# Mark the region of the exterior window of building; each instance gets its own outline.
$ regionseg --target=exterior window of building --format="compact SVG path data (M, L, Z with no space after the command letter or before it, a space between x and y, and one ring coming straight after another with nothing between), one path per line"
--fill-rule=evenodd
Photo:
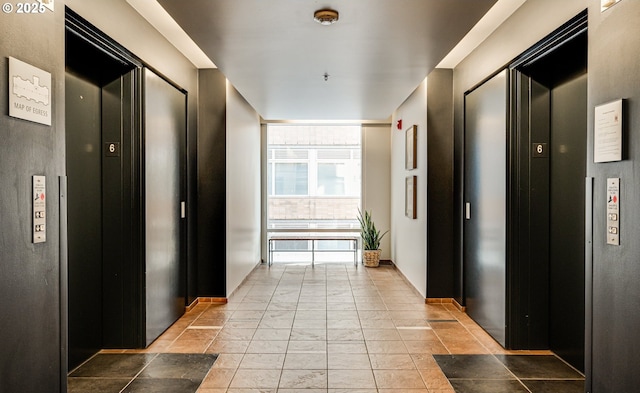
M359 125L337 126L294 125L269 124L267 128L267 185L268 231L297 230L358 230L357 211L360 206L361 194L361 129Z
M308 163L275 163L274 179L275 181L275 195L308 195Z
M361 126L326 126L269 124L267 128L267 217L267 233L271 238L275 233L294 236L287 241L277 240L270 242L270 256L278 262L308 262L312 260L326 262L343 262L355 259L353 242L335 239L348 233L358 235L359 225L356 216L361 203ZM301 235L317 240L297 239Z

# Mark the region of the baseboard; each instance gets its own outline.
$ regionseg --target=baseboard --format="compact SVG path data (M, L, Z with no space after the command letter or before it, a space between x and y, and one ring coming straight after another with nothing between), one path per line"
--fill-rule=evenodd
M197 297L191 304L187 306L185 311L188 312L194 309L197 305L201 303L222 304L226 304L228 303L228 299L223 297Z
M196 298L192 303L186 306L185 311L185 312L189 312L195 308L199 303L199 298Z
M466 312L466 307L463 306L458 303L455 299L451 298L426 298L425 301L426 304L451 304L458 309L458 310L462 312Z
M466 307L458 303L456 299L452 299L452 304L460 311L464 313L466 313Z
M396 265L391 261L389 261L392 266L398 273L403 280L415 294L421 297L423 296L420 292L413 284L404 274L400 269L398 269Z
M453 301L453 299L451 298L426 298L425 301L426 304L451 304Z
M250 273L246 275L240 284L230 293L228 297L197 297L191 304L186 307L186 312L190 311L194 308L200 303L205 303L218 304L220 305L228 303L228 299L234 295L238 288L239 288L245 283L247 279L256 269L262 265L262 262L258 262L252 269Z
M200 297L198 298L200 303L206 303L223 304L227 304L229 300L225 297Z

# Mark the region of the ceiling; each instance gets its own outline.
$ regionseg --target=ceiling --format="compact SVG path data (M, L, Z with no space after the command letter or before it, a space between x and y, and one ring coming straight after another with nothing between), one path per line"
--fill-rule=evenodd
M268 0L157 0L163 7L265 120L386 120L490 8L497 0ZM339 21L328 27L313 21L314 10L331 7L340 13Z

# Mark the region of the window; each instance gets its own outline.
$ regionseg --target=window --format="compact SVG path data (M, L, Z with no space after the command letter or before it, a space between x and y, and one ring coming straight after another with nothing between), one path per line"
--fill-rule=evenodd
M319 163L317 171L318 175L316 195L345 195L345 175L346 169L344 164L332 163Z
M268 229L306 229L358 229L358 223L356 218L361 196L361 126L323 126L270 124L267 128L267 161Z
M308 163L275 163L275 173L274 177L275 183L275 195L308 195Z

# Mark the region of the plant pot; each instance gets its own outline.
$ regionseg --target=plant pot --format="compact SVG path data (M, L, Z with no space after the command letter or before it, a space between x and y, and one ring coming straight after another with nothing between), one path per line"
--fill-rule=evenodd
M365 267L378 267L379 265L380 256L381 250L364 250L363 253L363 262Z

